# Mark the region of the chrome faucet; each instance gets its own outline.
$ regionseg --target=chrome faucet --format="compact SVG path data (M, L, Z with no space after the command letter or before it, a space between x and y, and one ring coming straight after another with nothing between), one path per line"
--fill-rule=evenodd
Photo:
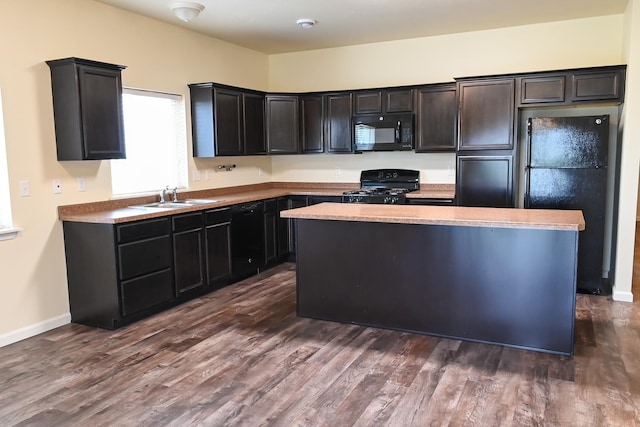
M177 187L173 187L175 188L171 189L171 192L173 196L173 202L178 202L177 189Z
M166 200L166 196L169 191L169 187L168 185L160 191L160 203L164 203L168 200Z

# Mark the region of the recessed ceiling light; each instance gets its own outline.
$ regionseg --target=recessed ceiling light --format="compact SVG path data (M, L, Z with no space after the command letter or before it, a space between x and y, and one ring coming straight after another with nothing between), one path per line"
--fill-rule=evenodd
M296 20L297 25L301 27L301 28L308 29L312 28L317 22L316 20L305 18L301 19Z

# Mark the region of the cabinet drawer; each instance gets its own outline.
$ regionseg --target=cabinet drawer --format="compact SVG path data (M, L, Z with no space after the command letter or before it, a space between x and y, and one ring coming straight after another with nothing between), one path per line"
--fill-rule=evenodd
M154 306L164 302L170 301L173 297L173 292L172 273L170 268L150 274L128 281L122 282L121 286L122 304L122 315L126 316Z
M118 248L118 253L120 268L120 279L124 280L170 267L172 262L171 257L171 241L169 236L163 236L125 244L121 244Z
M172 217L172 228L174 232L178 232L188 230L199 228L202 228L203 224L202 219L202 212L195 212L193 213L185 214Z
M161 218L159 219L149 220L120 225L117 228L117 238L119 243L123 243L160 236L169 234L169 222L168 218Z
M231 208L224 208L220 209L209 210L205 214L205 225L212 225L216 224L227 223L231 221Z

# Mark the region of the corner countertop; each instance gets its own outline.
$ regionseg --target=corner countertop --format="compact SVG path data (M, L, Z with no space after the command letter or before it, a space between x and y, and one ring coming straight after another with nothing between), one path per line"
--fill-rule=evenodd
M585 229L585 222L582 212L578 210L555 210L533 209L503 208L481 208L475 207L396 205L322 203L316 205L283 211L280 217L300 219L375 222L409 224L507 228L519 228L576 231L581 231Z
M346 191L359 188L359 183L310 183L288 182L276 182L233 187L183 192L179 193L179 199L215 199L215 202L171 209L161 208L140 208L135 206L158 201L158 196L151 196L101 201L72 205L58 206L58 218L63 221L114 224L161 217L208 209L220 208L237 204L273 198L295 195L340 196ZM453 199L455 195L455 184L422 184L420 190L407 194L411 198L438 199Z

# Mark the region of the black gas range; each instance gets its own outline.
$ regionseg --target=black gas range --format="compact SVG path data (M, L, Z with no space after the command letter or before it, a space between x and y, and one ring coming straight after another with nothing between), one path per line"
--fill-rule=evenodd
M360 203L383 204L406 204L406 193L419 190L419 171L400 169L376 169L374 170L365 170L361 172L360 179L361 188L343 193L342 200L343 203Z

